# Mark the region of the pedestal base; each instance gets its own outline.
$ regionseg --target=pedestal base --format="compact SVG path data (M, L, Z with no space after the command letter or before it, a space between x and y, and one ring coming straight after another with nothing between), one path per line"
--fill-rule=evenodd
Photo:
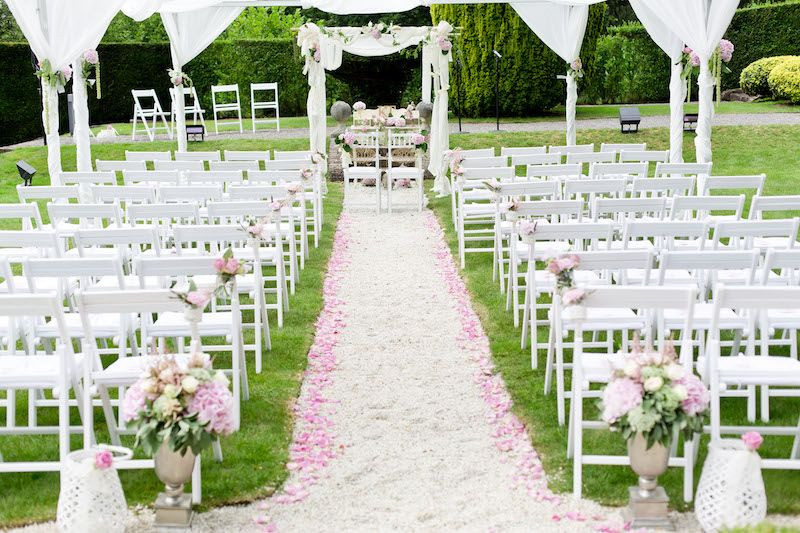
M629 504L624 513L625 520L630 521L631 529L644 528L658 528L673 531L675 528L668 516L668 504L669 500L664 489L660 486L656 488L653 495L649 497L642 497L639 493L639 488L634 486L629 488Z
M167 497L165 493L159 493L155 505L155 521L154 525L157 531L164 532L189 531L193 515L192 508L191 494L184 494L177 505L171 505L166 502Z

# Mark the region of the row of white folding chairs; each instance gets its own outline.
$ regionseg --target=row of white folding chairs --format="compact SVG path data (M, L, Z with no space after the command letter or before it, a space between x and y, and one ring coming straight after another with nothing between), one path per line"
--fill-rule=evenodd
M227 160L203 159L205 152L187 152L186 155L191 157L174 160L156 160L152 162L153 170L162 171L176 170L181 171L202 171L207 169L214 171L234 170L245 171L259 171L263 165L264 170L298 170L311 169L315 166L307 159L258 160L254 159ZM128 170L143 171L148 170L147 160L100 160L95 161L96 172L115 172Z
M308 150L287 151L279 150L238 151L234 150L198 151L186 152L174 151L137 151L125 150L125 161L143 161L147 162L164 161L202 161L206 162L235 161L256 161L260 162L285 160L302 161L306 163L312 163L312 152Z

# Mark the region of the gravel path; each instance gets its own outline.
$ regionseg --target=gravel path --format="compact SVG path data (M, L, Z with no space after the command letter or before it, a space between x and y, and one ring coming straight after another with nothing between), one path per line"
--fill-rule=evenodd
M714 126L800 125L800 112L790 113L719 114L714 117ZM275 139L306 138L309 134L308 128L284 128L280 132L273 130L265 130L254 133L225 132L218 134L210 134L205 137L209 140L260 139L268 140ZM543 131L560 131L566 128L564 120L549 120L529 122L505 122L501 119L501 131L512 132ZM577 129L619 129L619 122L617 118L577 119ZM464 133L488 133L496 130L496 124L492 122L471 122L464 120L462 127ZM648 116L642 117L640 129L669 127L669 116ZM133 142L129 135L122 135L112 141L101 141L107 143L111 142L124 143L150 143L146 136L141 135ZM4 147L8 149L42 145L42 138ZM66 135L61 138L62 145L74 145L72 137ZM451 133L458 133L458 122L450 122ZM162 141L169 140L165 134L155 135L156 140ZM332 134L338 128L329 126L328 135ZM101 143L94 139L93 143Z

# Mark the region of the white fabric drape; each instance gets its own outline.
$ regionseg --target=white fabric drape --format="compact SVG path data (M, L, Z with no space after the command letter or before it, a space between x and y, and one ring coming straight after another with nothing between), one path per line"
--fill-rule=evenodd
M588 19L588 5L572 5L547 1L533 3L513 2L509 3L524 21L545 44L567 63L570 63L579 57ZM576 145L576 126L575 121L577 97L577 82L568 72L567 77L566 118L567 128L566 145Z
M436 52L429 47L426 46L422 50L422 70L421 74L422 80L422 86L421 101L429 104L432 100L432 52Z
M96 47L114 15L120 10L123 0L84 0L67 2L63 0L6 0L7 5L29 43L34 53L40 61L48 60L55 71L68 66L81 52ZM58 129L59 118L58 109L58 95L56 89L43 85L42 95L47 111L42 118L47 132L48 154L48 167L51 183L55 185L60 183L61 164L60 141Z
M238 7L207 7L190 11L168 12L162 12L161 17L166 31L170 39L173 69L181 71L185 65L211 44L239 15L244 8ZM176 131L179 151L186 151L187 147L184 99L182 91L178 91L173 103L175 107Z
M218 0L125 0L121 9L124 14L133 19L140 22L157 13L177 13L196 10L220 4Z
M303 0L302 5L303 9L316 8L326 12L340 15L351 14L375 14L407 11L424 4L419 0L309 0Z
M671 31L697 53L701 62L698 83L699 112L695 138L696 156L698 162L710 162L712 158L711 135L711 125L714 111L713 104L713 81L708 66L709 59L729 25L738 5L738 0L671 0L667 2L660 0L641 0Z
M72 87L74 126L73 134L76 150L76 163L78 171L85 172L93 170L92 163L89 124L89 117L87 88L83 77L82 66L82 54L77 59L73 61L73 83Z
M668 25L655 14L643 0L630 0L631 5L640 21L655 43L668 55L671 62L670 95L670 163L682 163L684 102L686 98L686 86L685 81L682 77L683 66L680 62L684 45L682 39L675 34Z
M434 92L433 114L431 120L429 151L429 170L435 177L433 190L442 197L451 193L450 183L446 176L447 165L444 155L449 148L449 133L448 92L450 87L449 80L449 65L452 60L452 53L443 54L435 44L430 46L429 56L432 60Z

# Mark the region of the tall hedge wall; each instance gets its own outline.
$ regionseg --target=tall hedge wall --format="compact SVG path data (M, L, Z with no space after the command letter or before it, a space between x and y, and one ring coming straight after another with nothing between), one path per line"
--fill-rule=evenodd
M493 49L497 49L503 56L500 79L500 112L505 116L521 116L539 113L565 100L564 82L556 79L557 75L565 73L566 63L540 41L509 4L431 5L431 13L434 23L444 19L461 29L461 35L454 43L454 57L463 64L461 90L464 97L463 108L465 116L486 116L494 113L495 97L495 70ZM602 31L605 7L602 3L590 8L589 22L581 54L588 80L594 71L594 52L597 39ZM453 106L457 106L457 86L451 89ZM456 80L451 69L451 86Z
M278 82L281 113L285 116L305 115L308 86L302 71L302 61L295 42L290 39L216 41L186 66L185 70L193 80L208 117L211 112L210 85L239 83L243 115L249 116L250 104L249 85L253 82ZM100 45L102 100L95 100L90 93L89 106L92 124L129 121L132 117L133 103L130 91L136 89L155 88L165 111L169 110L167 69L171 66L168 43L105 43ZM40 102L37 90L38 80L33 74L30 49L26 43L0 43L0 59L8 75L0 77L0 146L28 140L41 135ZM328 101L341 98L353 102L352 98L369 97L379 103L400 103L401 95L419 67L419 60L398 55L381 58L356 58L346 54L342 67L328 78ZM62 132L67 130L66 96L61 95Z
M600 66L597 77L586 80L590 84L586 93L593 101L620 102L636 102L663 101L667 99L670 70L669 59L655 44L641 25L637 23L611 28L598 42L598 62ZM732 72L723 76L723 89L738 87L741 70L754 61L763 57L779 55L796 55L800 53L800 0L790 0L785 2L752 6L737 10L725 37L734 43L735 49L732 61L728 65Z

